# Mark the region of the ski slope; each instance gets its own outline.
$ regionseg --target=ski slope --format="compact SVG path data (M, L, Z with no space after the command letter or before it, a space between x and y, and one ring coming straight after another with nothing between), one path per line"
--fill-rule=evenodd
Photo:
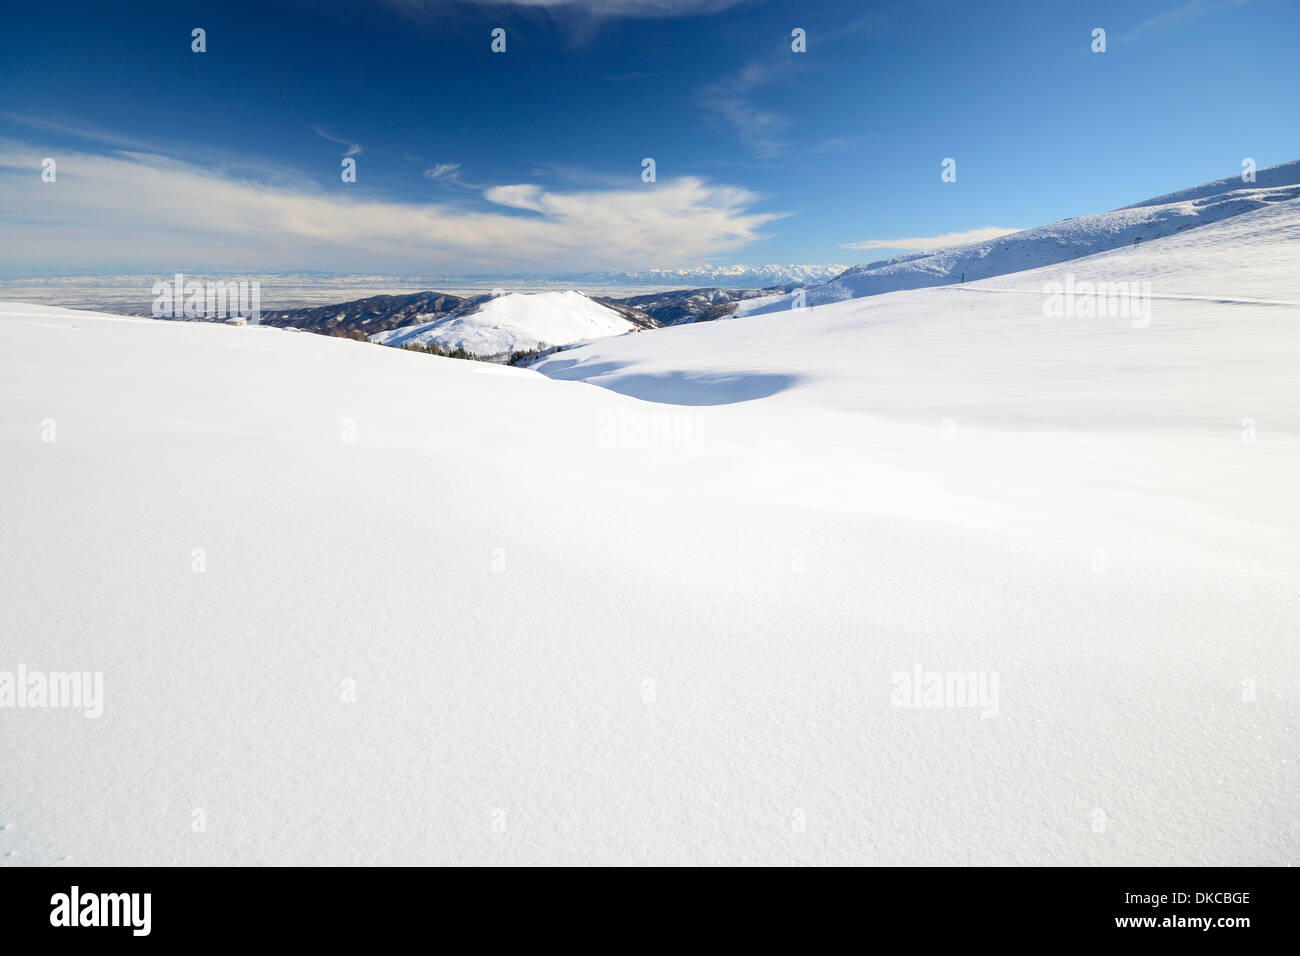
M637 328L616 312L575 291L530 294L510 293L490 299L471 313L448 316L425 324L406 326L371 336L371 340L386 345L435 344L447 351L463 348L476 356L504 356L514 351L569 344L623 333Z
M136 320L12 303L0 304L0 570L7 585L0 670L102 671L105 711L95 720L69 709L0 709L0 864L735 863L1287 865L1297 860L1300 531L1299 204L1290 199L1154 241L1016 275L601 340L553 355L534 371L445 359L279 329ZM1152 283L1151 321L1044 318L1042 285L1066 275ZM989 695L916 708L897 696L913 674L972 674Z

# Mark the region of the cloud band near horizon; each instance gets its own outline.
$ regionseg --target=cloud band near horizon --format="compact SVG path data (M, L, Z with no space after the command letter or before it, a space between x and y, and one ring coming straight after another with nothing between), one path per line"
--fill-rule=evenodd
M997 227L983 227L976 229L927 237L889 238L864 240L859 242L841 244L841 248L853 250L870 250L877 249L923 251L932 251L944 248L994 239L1020 231L1020 229Z
M151 153L119 152L110 154L58 151L56 182L41 182L42 152L29 145L0 140L0 190L6 197L0 255L9 266L56 274L60 268L165 271L179 264L226 270L315 269L345 272L416 270L558 270L676 268L726 256L763 237L761 229L784 214L752 211L761 196L749 190L689 176L645 184L636 179L628 187L560 192L535 183L504 184L483 188L468 205L387 201L347 183L324 187L305 177L291 187L224 175L215 170Z

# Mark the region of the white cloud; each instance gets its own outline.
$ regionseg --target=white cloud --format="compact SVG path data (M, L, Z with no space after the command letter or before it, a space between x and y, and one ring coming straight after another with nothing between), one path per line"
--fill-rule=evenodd
M969 243L992 240L1021 230L996 227L984 227L971 230L928 237L917 237L886 239L871 239L858 242L841 244L841 248L858 250L885 249L928 251Z
M240 178L166 157L142 153L107 155L59 152L57 182L41 182L42 151L0 140L0 192L6 199L0 238L0 259L10 274L52 274L102 268L118 271L167 271L184 266L243 271L318 269L333 271L540 271L677 267L730 254L761 237L761 229L780 215L752 211L760 197L748 190L689 177L643 185L637 177L626 187L560 192L535 184L505 184L485 189L476 204L394 202L367 195L361 186L335 182L322 187L304 179L292 187Z
M492 187L484 191L485 198L489 201L502 206L530 211L539 212L543 211L542 201L544 194L541 186L534 184L518 184Z

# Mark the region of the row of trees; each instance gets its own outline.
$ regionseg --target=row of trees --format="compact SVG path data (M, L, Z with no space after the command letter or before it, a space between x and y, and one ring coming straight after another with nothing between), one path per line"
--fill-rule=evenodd
M452 350L447 350L432 342L423 345L416 343L408 343L401 346L403 350L419 352L449 358L469 360L478 360L477 356L462 347L458 347Z
M446 350L433 342L423 345L418 343L410 342L400 346L401 350L411 351L451 358L469 360L479 360L475 354L461 347L451 350ZM361 330L335 328L328 331L331 336L344 338L357 341L370 341L369 336ZM515 355L524 353L511 353L512 364Z

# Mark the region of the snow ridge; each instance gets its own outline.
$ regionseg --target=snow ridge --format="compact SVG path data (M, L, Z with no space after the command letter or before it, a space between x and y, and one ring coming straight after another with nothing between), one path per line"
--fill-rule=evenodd
M784 311L800 305L814 306L896 291L962 283L1047 266L1175 234L1300 197L1300 160L1259 170L1254 183L1243 183L1240 176L1222 179L1104 213L1068 219L996 238L927 252L916 252L853 267L825 284L741 305L739 315Z

